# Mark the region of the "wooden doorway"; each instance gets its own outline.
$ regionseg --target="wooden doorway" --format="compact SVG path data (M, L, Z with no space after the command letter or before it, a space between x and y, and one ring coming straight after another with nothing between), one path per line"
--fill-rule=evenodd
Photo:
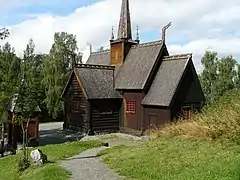
M156 129L158 126L158 118L157 114L149 114L148 129Z
M83 123L85 114L84 107L82 106L80 101L73 101L71 104L71 112L70 123L72 126L81 127L83 126Z

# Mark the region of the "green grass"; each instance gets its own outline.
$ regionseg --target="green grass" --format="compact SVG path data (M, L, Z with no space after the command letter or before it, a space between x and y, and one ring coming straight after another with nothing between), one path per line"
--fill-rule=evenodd
M50 145L42 147L38 147L38 149L42 149L43 153L47 154L49 163L48 163L41 167L36 168L32 167L31 167L22 173L18 173L18 161L21 156L21 154L13 156L10 156L0 159L0 180L23 180L21 179L28 180L65 180L69 179L70 174L66 170L59 166L58 161L75 155L87 149L100 146L100 143L96 141L82 142L77 141L79 142L74 142L54 145ZM29 153L31 150L33 149L29 149Z
M240 96L240 92L232 91L220 98L218 102L210 106L206 106L201 113L194 115L189 121L181 121L175 122L161 129L150 131L151 141L144 145L133 147L125 147L123 146L110 149L101 152L103 159L109 166L121 174L129 178L140 180L215 180L240 180Z
M129 147L121 146L105 150L101 152L103 160L112 168L122 175L132 179L143 180L175 180L173 179L182 180L240 180L240 145L228 142L223 142L200 140L196 140L176 137L174 138L159 138L151 141L144 145L133 147Z
M240 91L231 91L222 96L218 101L211 105L205 106L201 113L195 115L188 121L178 121L171 124L161 130L154 131L150 133L153 137L159 137L166 136L164 137L186 136L191 138L200 139L226 139L234 141L240 143Z

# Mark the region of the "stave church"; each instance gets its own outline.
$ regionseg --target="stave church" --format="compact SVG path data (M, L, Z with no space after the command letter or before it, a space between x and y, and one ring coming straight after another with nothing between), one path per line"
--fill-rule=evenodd
M129 4L129 0L122 0L119 24L117 37L115 38L113 33L110 42L110 50L105 50L91 53L85 64L76 64L74 69L71 74L62 94L62 98L64 102L64 113L65 111L64 129L69 129L85 133L92 134L107 132L122 132L140 134L144 134L145 130L159 128L178 118L189 119L194 112L200 111L206 101L192 60L192 54L177 54L173 55L169 54L165 41L165 34L166 30L171 24L163 27L162 32L162 38L152 42L141 43L138 34L136 39L132 39L131 21Z

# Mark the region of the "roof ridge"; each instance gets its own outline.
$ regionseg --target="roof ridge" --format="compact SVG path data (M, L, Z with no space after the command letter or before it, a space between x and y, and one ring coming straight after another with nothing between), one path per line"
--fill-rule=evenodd
M162 40L158 40L156 41L152 41L139 44L131 46L133 47L131 48L143 47L155 45L160 45L162 42Z
M108 49L107 50L103 50L90 53L90 55L96 55L106 53L111 51Z
M185 53L183 54L178 54L167 56L163 56L163 60L172 60L177 58L178 59L184 59L188 57L189 58L190 56L191 58L193 53Z
M99 69L114 70L115 68L115 66L105 65L101 65L87 64L78 64L77 63L76 68L84 68Z

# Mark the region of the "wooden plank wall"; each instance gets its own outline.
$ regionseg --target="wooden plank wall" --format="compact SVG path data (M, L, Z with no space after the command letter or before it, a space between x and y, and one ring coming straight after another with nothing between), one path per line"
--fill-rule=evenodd
M65 96L65 112L66 110L65 116L67 123L67 129L73 129L71 130L81 131L85 132L88 131L89 127L88 115L87 110L88 110L87 105L88 102L78 83L77 79L73 74L68 90L67 88L67 92ZM79 103L80 109L79 107L79 112L74 112L73 110L74 102L75 102L78 101Z

